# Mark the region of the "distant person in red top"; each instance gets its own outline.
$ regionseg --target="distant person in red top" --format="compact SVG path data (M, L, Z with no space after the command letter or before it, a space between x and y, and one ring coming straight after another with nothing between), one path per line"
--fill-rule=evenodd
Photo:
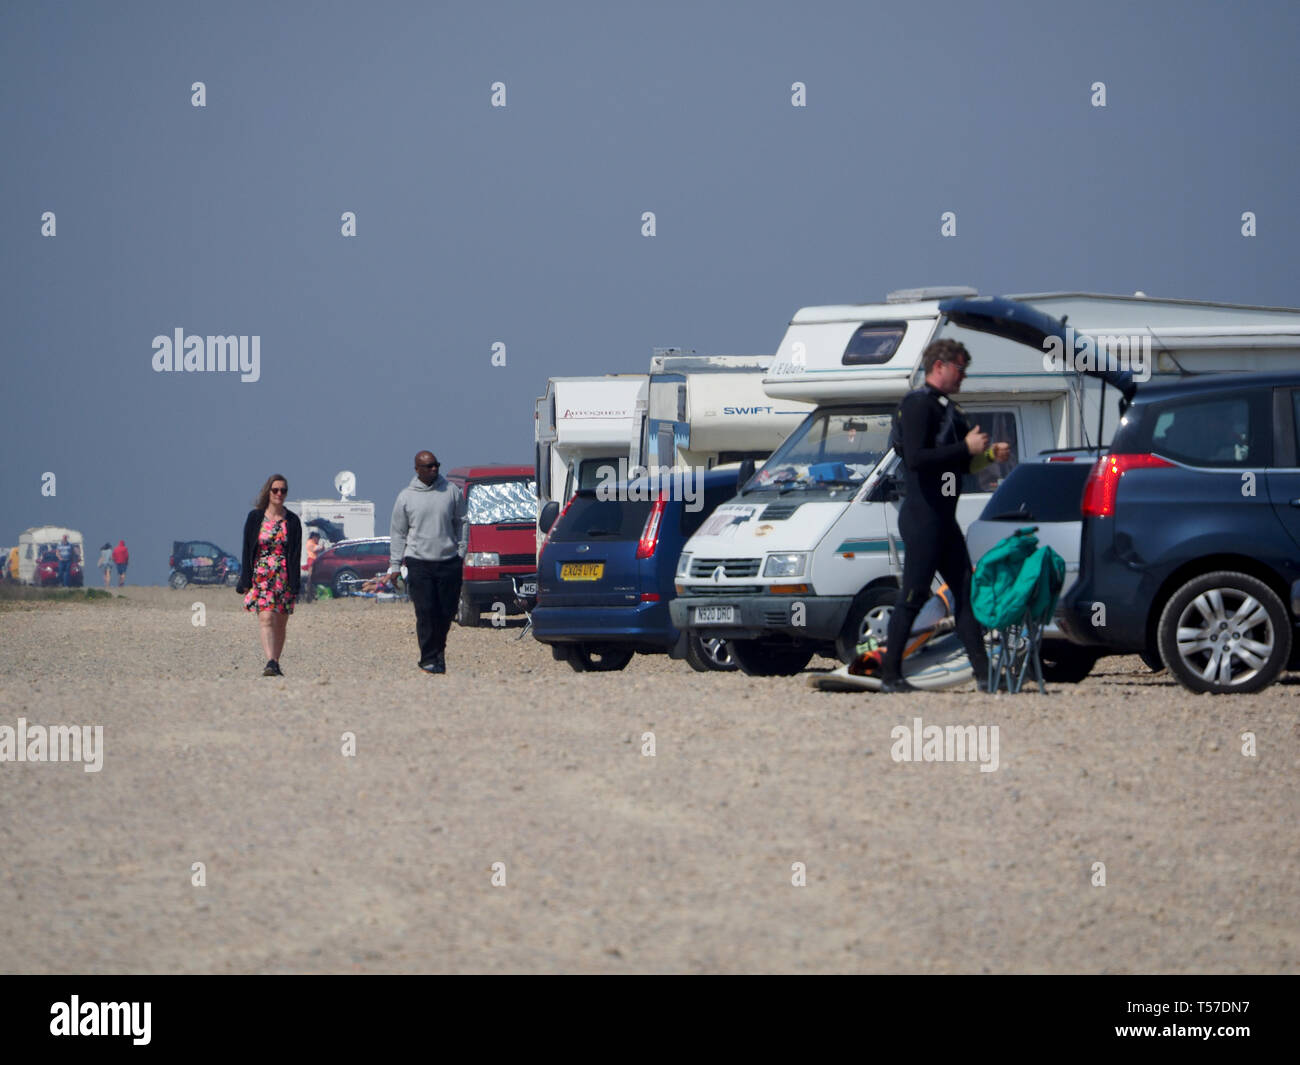
M129 560L129 552L122 538L118 544L112 551L112 557L117 569L118 577L118 587L124 586L125 581L125 574Z

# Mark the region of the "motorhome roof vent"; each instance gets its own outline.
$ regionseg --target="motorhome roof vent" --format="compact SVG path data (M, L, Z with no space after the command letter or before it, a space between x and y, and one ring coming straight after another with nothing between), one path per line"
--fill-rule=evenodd
M968 286L935 286L929 287L896 290L886 294L886 303L905 303L929 300L962 297L973 297L979 294L976 289Z

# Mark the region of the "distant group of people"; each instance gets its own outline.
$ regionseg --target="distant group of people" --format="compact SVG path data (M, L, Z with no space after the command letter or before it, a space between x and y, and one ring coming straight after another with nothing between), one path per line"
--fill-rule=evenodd
M382 580L392 586L406 565L408 594L415 609L420 669L432 674L446 673L445 646L461 590L463 555L466 533L464 499L459 490L440 475L438 458L427 450L415 455L415 478L398 494L391 520L390 568ZM258 614L261 645L267 659L262 676L283 676L279 661L285 643L288 617L292 614L302 586L302 525L298 516L284 506L288 491L287 478L275 473L265 482L245 520L240 578L236 589L244 596L244 609ZM315 562L319 538L308 546L308 567Z
M115 548L110 542L106 542L101 549L98 560L98 567L103 573L105 589L110 587L112 572L116 569L119 588L125 584L125 576L129 561L129 551L121 538ZM60 554L60 576L63 577L62 557ZM63 541L67 541L66 534Z

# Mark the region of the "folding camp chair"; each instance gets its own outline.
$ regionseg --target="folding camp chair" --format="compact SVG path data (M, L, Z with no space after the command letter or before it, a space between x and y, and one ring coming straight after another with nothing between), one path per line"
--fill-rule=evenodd
M990 633L993 648L989 658L989 690L995 692L1004 688L1010 693L1018 693L1031 672L1041 693L1046 693L1041 664L1041 642L1043 629L1050 621L1064 581L1064 561L1051 547L1038 547L1034 526L1020 529L994 546L981 560L972 579L972 607L977 619Z
M533 626L531 614L536 605L537 599L537 574L520 577L511 576L512 589L517 602L525 614L526 624L517 637L517 641L523 639L531 630ZM521 584L531 583L533 587L532 594L524 594L521 590Z

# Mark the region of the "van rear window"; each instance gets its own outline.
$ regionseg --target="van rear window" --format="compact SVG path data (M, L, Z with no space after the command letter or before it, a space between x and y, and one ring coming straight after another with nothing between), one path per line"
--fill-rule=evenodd
M1044 523L1082 521L1081 505L1084 486L1093 464L1085 460L1068 463L1036 463L1017 466L994 492L981 515L981 520L997 520Z

